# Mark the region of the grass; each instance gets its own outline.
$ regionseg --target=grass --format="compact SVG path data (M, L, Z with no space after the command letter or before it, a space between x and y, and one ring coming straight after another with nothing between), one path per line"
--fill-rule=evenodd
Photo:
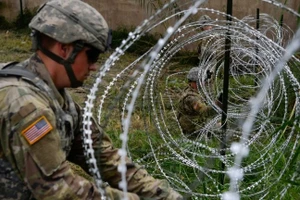
M0 52L0 62L4 62L17 61L19 62L27 58L32 52L30 51L31 47L31 41L29 33L27 34L20 34L7 30L8 31L4 31L0 32L1 37L0 38L1 47Z

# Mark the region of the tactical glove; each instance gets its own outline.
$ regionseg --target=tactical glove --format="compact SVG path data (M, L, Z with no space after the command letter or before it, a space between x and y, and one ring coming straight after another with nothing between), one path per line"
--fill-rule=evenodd
M108 186L108 187L105 188L106 193L107 197L111 200L115 200L122 199L123 197L123 191L113 188ZM128 200L140 200L140 198L135 194L127 192L127 194Z
M163 200L183 200L183 197L177 192L172 189L170 189L168 196Z

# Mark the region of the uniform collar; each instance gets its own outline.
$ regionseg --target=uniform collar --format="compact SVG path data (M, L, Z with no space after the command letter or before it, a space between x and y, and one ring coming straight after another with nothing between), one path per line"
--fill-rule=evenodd
M42 61L40 57L35 53L29 58L28 65L25 67L26 69L31 71L44 81L50 88L53 92L54 95L61 106L63 106L64 102L64 98L63 98L65 91L65 89L63 89L59 91L57 89L55 86L54 82L53 82L49 72L48 71L45 65Z

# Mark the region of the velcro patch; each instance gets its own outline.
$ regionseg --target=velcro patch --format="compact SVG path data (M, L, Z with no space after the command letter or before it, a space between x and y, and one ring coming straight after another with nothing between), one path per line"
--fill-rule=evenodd
M14 122L18 122L22 120L25 117L31 113L36 110L36 108L33 103L30 103L25 106L22 106L19 111L11 116L11 120Z
M47 117L43 116L41 117L26 128L21 132L22 134L30 145L31 145L38 141L42 138L53 129L53 128L46 118Z

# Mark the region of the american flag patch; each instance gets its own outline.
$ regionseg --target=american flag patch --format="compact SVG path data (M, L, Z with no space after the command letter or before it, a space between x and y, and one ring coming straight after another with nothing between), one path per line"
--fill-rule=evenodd
M26 128L26 129L21 132L22 134L26 139L30 145L31 145L38 141L39 140L53 129L53 128L46 118L47 117L43 116L37 120Z

